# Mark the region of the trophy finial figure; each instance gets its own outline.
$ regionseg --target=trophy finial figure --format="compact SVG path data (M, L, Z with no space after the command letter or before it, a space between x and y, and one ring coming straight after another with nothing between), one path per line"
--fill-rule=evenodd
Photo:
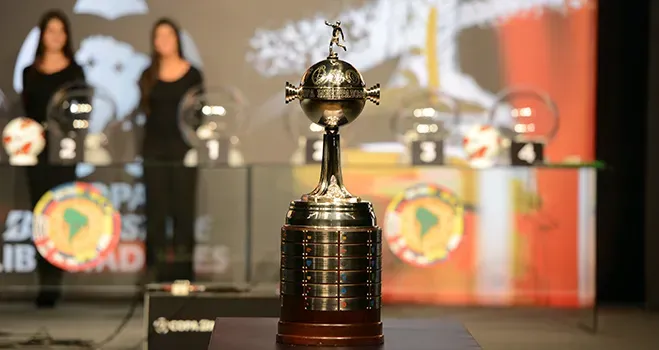
M339 55L334 51L333 47L336 46L344 49L344 51L347 51L347 47L345 45L345 39L343 31L341 27L341 21L336 21L334 24L328 21L324 21L326 25L332 27L332 37L329 44L329 58L335 58Z

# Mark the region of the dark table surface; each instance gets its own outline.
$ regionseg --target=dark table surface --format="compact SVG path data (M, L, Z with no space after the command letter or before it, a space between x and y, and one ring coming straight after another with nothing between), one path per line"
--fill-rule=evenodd
M476 350L481 348L465 327L461 323L448 319L387 319L383 321L385 342L384 346L374 347L321 347L287 346L276 344L275 340L277 329L278 318L217 318L208 350L279 350L294 349L333 350L426 350Z

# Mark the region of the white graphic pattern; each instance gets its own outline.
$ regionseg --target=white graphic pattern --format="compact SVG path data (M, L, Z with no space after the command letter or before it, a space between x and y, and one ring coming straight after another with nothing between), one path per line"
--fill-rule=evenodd
M145 0L104 0L77 0L77 1L74 7L74 13L79 14L88 14L97 16L109 20L113 20L130 15L143 15L148 13L149 9Z
M494 94L483 89L472 78L461 71L457 50L458 34L466 28L489 25L520 15L538 15L547 10L561 10L584 7L586 0L480 0L462 3L457 0L375 0L360 8L348 10L335 16L348 26L345 28L349 49L343 56L362 71L368 70L390 59L399 58L398 67L388 86L403 86L408 78L404 72L412 72L419 85L425 88L428 84L428 74L426 58L413 52L425 48L429 13L432 7L437 10L437 41L440 83L442 89L459 99L474 102L486 108L491 107L495 100ZM297 74L314 62L324 59L326 52L320 49L327 45L329 34L322 15L297 21L275 30L258 29L250 42L253 51L246 57L263 76Z

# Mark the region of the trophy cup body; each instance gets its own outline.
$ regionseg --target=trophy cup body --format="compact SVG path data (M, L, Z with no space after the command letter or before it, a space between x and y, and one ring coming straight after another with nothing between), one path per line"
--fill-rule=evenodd
M384 341L380 316L381 304L381 230L378 226L372 205L349 193L343 184L340 160L340 144L339 127L355 120L363 110L367 99L379 105L380 90L379 85L366 89L361 75L352 65L339 59L332 46L336 45L345 49L340 43L340 22L332 24L326 22L334 30L328 57L309 68L303 76L299 87L286 83L286 104L299 98L301 108L310 120L324 128L320 182L315 189L298 200L291 202L281 234L281 311L276 342L295 345L348 346L379 345Z

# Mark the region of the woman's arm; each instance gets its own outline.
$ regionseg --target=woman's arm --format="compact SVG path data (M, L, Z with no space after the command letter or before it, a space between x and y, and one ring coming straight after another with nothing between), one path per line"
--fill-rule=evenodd
M195 79L195 85L199 87L200 88L200 92L203 93L205 92L204 79L203 73L199 70L197 68L196 72L197 72Z
M193 84L192 89L197 89L196 93L200 96L202 105L206 105L207 103L205 95L206 91L205 92L204 79L203 75L200 70L195 69L196 74L193 80ZM195 124L193 127L196 129L202 125L203 121L203 116L199 113L195 113Z
M29 71L31 66L25 67L22 73L22 84L23 88L21 92L21 101L22 105L23 113L27 113L28 100L27 93L28 87L30 86L29 77Z
M72 83L75 84L75 88L81 87L85 87L86 89L90 89L89 93L79 97L79 102L82 103L90 104L92 100L93 96L93 88L87 84L85 73L83 68L79 65L75 63L74 69Z

